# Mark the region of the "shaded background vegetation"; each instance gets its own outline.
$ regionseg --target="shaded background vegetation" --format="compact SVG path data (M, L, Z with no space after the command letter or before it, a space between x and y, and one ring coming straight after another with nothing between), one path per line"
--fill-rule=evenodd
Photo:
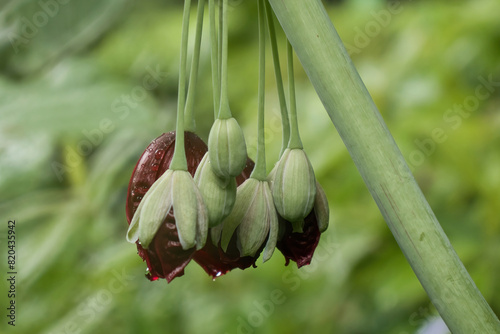
M413 333L446 333L425 329L437 314L393 238L314 91L297 61L298 108L303 142L331 205L331 221L311 266L298 270L294 264L287 267L278 251L268 263L245 271L236 270L213 282L194 262L187 267L185 276L167 285L165 281L150 282L144 278L145 267L133 246L125 242L126 223L124 205L128 179L141 152L153 138L174 128L181 15L181 1L73 0L61 5L58 1L6 1L0 11L0 174L1 252L6 255L6 227L8 219L17 219L17 326L6 330L21 333ZM482 80L500 82L500 2L493 0L457 1L405 1L392 11L395 2L353 0L324 2L360 73L449 238L494 312L500 314L500 219L497 213L500 195L500 84L485 87ZM255 154L257 94L257 22L255 1L231 1L229 81L232 110L244 128L251 156ZM196 106L198 134L206 140L212 119L208 42L205 38ZM267 99L267 154L269 171L280 149L279 109L269 60ZM156 88L144 89L144 79L154 70L162 72ZM6 279L1 280L2 333L6 327ZM461 114L452 108L465 103L468 107ZM478 89L489 96L480 99L475 96ZM2 254L2 275L8 270Z

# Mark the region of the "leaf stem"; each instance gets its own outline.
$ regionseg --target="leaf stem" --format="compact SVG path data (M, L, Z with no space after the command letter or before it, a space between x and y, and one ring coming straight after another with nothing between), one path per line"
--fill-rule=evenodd
M176 138L174 152L169 169L174 170L187 170L187 163L184 144L184 113L186 94L186 66L187 50L189 30L189 20L191 0L185 0L184 4L183 19L180 56L179 80L178 95L177 121L176 128Z
M255 166L250 177L262 181L266 180L266 176L265 143L265 131L264 127L265 105L265 40L266 30L264 0L258 0L258 12L259 34L259 74L258 97L258 133L257 154Z
M196 93L198 74L202 33L204 14L205 0L198 0L197 20L195 36L195 42L192 62L187 96L187 100L185 110L185 118L186 130L194 132L196 128L196 125L194 117L194 104Z
M280 105L282 128L282 147L280 153L280 158L288 144L290 136L290 126L287 109L284 88L279 57L278 47L276 37L276 31L274 23L273 12L271 6L267 0L265 2L267 19L273 59L273 63L275 72L275 76L277 87L279 101Z
M288 148L293 149L302 149L303 147L300 137L299 133L297 115L296 107L295 84L294 78L293 57L293 49L289 41L287 41L287 59L288 69L289 91L289 105L290 127L290 138L288 144Z

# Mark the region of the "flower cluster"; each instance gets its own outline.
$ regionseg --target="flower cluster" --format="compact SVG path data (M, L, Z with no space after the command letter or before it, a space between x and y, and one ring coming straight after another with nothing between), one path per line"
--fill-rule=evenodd
M296 187L301 181L297 179L281 180L285 177L293 177L297 162L282 158L269 176L270 184L249 177L255 165L253 161L247 158L244 168L236 178L232 178L237 189L231 210L224 209L228 195L219 190L224 187L231 188L230 182L225 182L205 167L212 168L208 160L207 145L193 132L184 132L184 141L189 172L194 178L195 185L169 169L175 146L175 131L163 134L151 142L138 161L132 174L127 193L126 216L129 223L128 240L136 243L139 255L147 264L146 277L153 281L164 277L168 282L184 274L184 269L193 258L211 277L218 277L235 268L244 269L254 265L264 249L263 261L269 260L276 245L286 259L286 266L291 259L300 267L310 263L321 233L328 227L328 204L324 192L315 180L313 196L308 183L307 190L296 188L291 190L286 187ZM291 206L296 215L291 218L290 214L280 210ZM185 219L194 214L205 218L199 219ZM210 208L221 209L222 214L214 214ZM302 210L297 209L299 201L304 203ZM272 195L281 191L280 197ZM305 216L296 213L301 210ZM311 165L306 157L306 165ZM222 203L218 207L213 203Z
M208 147L195 133L184 130L184 117L194 128L193 101L198 60L204 1L199 2L196 42L186 103L186 61L189 8L190 2L185 2L176 131L163 134L151 142L137 162L128 186L126 214L129 225L126 238L137 245L138 253L147 264L146 277L151 280L163 278L169 282L184 274L185 267L193 259L214 279L236 268L245 269L254 265L261 254L263 263L270 259L276 247L284 255L287 266L292 259L300 267L310 263L321 234L328 228L329 208L325 193L317 181L313 169L300 140L295 104L292 46L288 45L289 111L283 101L283 91L276 45L273 49L282 114L283 140L282 154L270 174L266 174L264 123L265 31L274 32L270 10L265 11L265 1L259 0L259 95L257 156L255 162L248 158L243 131L229 108L227 77L227 0L219 0L222 23L221 39L217 42L218 33L211 28L212 39L212 67L215 119L208 138ZM209 0L211 27L215 27L214 0ZM269 28L265 23L267 14Z

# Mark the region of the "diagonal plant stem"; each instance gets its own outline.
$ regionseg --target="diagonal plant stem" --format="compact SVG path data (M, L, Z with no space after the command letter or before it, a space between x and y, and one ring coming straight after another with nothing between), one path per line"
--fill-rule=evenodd
M341 41L320 0L269 0L277 17L348 150L395 238L419 280L449 328L454 333L500 333L500 322L479 291L454 250L422 193L402 155L351 61L347 52Z

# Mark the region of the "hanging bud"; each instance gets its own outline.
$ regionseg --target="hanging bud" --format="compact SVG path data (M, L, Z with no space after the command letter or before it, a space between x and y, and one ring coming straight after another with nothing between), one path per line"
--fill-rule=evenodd
M149 246L145 249L138 241L136 244L139 256L147 263L148 270L146 276L149 280L153 281L164 277L168 282L184 274L184 269L195 253L195 248L184 250L180 242L175 218L171 210L157 231ZM169 132L163 134L151 142L138 161L132 174L127 192L126 215L129 224L147 192L151 187L168 169L174 152L175 142L175 132ZM207 146L197 135L191 132L184 132L184 140L189 174L193 175L202 158L207 151Z
M267 242L264 249L263 262L267 261L271 256L276 245L278 228L278 217L273 203L271 191L267 182L249 178L238 188L235 206L230 215L224 220L221 241L222 250L226 251L235 232L236 233L238 250L241 256L253 256L259 251L266 240Z
M301 149L288 149L287 147L278 163L274 172L272 183L272 192L276 208L279 214L287 220L294 223L295 230L300 231L304 219L311 211L313 207L316 193L316 183L313 169L305 152Z
M285 257L286 261L285 265L288 265L290 260L297 263L298 268L310 264L315 250L319 242L321 233L327 229L329 221L329 209L327 199L323 189L317 181L316 184L317 190L315 198L313 210L305 217L303 228L301 232L294 231L293 224L279 216L280 228L280 236L277 243L277 247Z
M127 234L127 240L132 243L139 241L144 248L147 248L161 225L172 209L176 223L179 240L184 250L195 247L199 249L203 247L206 241L208 228L208 219L206 209L204 205L202 197L197 188L189 172L180 170L173 171L169 169L154 183L141 202L129 226Z
M208 142L210 160L213 171L220 177L237 177L243 170L247 160L247 154L245 141L243 133L237 121L232 117L225 119L216 119L210 131Z
M224 178L219 177L213 172L208 153L203 158L198 167L194 177L194 180L198 187L202 196L208 212L209 227L213 227L221 223L223 219L227 217L233 208L236 197L236 181L234 177Z

